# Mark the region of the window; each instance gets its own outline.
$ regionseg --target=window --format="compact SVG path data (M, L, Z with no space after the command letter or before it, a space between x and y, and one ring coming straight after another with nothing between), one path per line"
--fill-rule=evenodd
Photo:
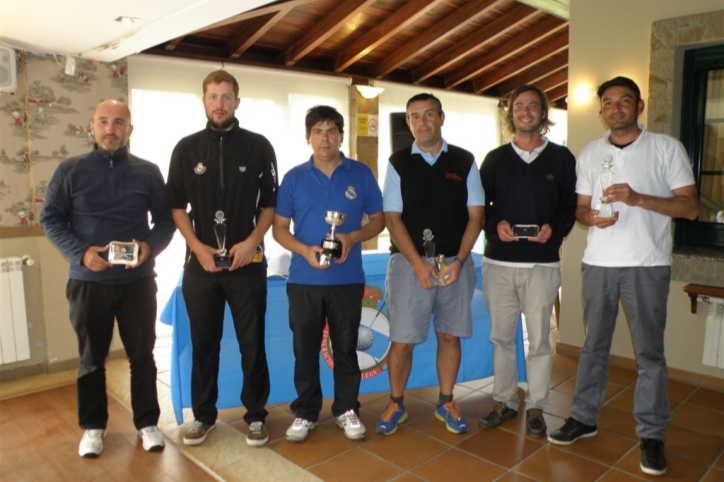
M694 222L676 221L675 242L677 246L697 246L724 247L724 45L710 47L688 50L684 56L684 74L682 100L681 131L681 140L690 155L699 194L701 210L698 220Z

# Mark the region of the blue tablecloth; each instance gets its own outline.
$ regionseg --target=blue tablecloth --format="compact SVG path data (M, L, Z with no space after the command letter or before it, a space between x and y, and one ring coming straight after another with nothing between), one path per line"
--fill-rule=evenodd
M362 329L358 354L363 376L360 393L389 392L389 381L386 371L387 351L389 347L387 313L384 303L384 281L389 254L363 254L366 283L365 297L363 303ZM291 333L288 323L288 303L286 293L286 279L279 277L269 277L268 282L266 325L266 345L271 381L270 403L288 402L296 398L293 380L294 358ZM174 291L161 314L160 321L173 326L171 372L171 389L175 415L179 425L183 422L182 408L191 407L191 380L192 350L189 321L180 285ZM476 289L472 300L473 320L473 337L462 340L462 360L457 381L461 382L487 377L493 375L493 346L489 341L490 323L481 288L481 255L473 255L478 277ZM242 379L240 355L228 304L225 311L224 330L220 357L218 409L241 407L240 394ZM414 348L412 371L409 378L408 389L438 385L436 369L436 339L431 325L428 341ZM325 396L333 396L333 378L330 366L331 357L324 342L320 355L322 389ZM525 375L522 329L519 325L517 338L518 350L518 372L523 380Z

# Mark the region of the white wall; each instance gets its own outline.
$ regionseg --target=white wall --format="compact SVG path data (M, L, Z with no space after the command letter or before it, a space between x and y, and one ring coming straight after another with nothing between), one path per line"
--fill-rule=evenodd
M610 0L605 2L591 1L571 1L569 63L568 144L574 154L578 154L583 146L603 135L604 129L598 117L599 106L595 93L596 85L619 74L635 79L641 89L643 99L650 103L657 99L648 99L651 23L660 20L721 10L724 5L721 0L664 1L658 0ZM689 298L681 291L685 283L672 282L668 306L669 315L666 336L666 352L669 366L704 374L724 376L724 371L702 366L701 361L705 316L702 312L695 316L689 313ZM577 225L564 243L563 256L562 317L560 331L560 342L581 347L584 336L581 296L581 263L587 231ZM634 358L628 329L624 316L620 314L612 350L612 354ZM648 111L644 111L639 121L646 125ZM581 100L587 92L590 99Z

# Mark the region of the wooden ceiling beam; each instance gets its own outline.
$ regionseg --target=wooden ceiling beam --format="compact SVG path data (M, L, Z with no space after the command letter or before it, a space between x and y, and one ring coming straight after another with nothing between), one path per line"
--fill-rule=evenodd
M166 44L165 49L171 51L175 50L178 45L182 42L185 37L186 36L181 36L174 39L173 39Z
M505 0L472 0L454 13L436 23L418 37L399 48L374 69L372 76L377 77L383 77L391 72L421 52L440 42L504 1Z
M482 73L493 68L501 62L524 50L528 49L534 44L566 27L568 23L554 17L549 17L507 42L502 46L491 51L466 65L446 78L446 84L448 88L454 87L463 82L478 76Z
M558 35L539 46L522 55L522 56L508 63L504 63L493 71L474 80L474 91L478 93L482 92L518 74L526 71L536 65L543 63L548 58L568 49L569 37L567 31Z
M312 28L295 43L286 49L284 56L286 65L293 65L332 35L347 22L351 20L363 10L373 4L377 0L346 0L337 7L333 9Z
M419 83L443 70L452 64L469 55L476 49L496 39L520 24L539 14L538 10L519 4L507 13L481 28L477 33L467 37L450 48L438 54L412 72L414 82Z
M550 103L552 103L564 98L568 95L568 82L552 89L546 92L546 96L547 96Z
M382 22L346 47L334 57L334 72L341 72L405 28L433 8L444 2L446 0L410 0Z
M534 84L538 81L551 73L568 66L568 56L566 51L565 53L551 57L514 76L499 84L497 89L500 96L504 96L516 89L519 85ZM478 90L476 93L483 92Z
M284 10L280 10L275 13L272 13L243 22L239 27L233 38L228 42L227 47L231 58L238 58L284 17L291 11L291 8Z
M567 82L568 76L568 71L567 67L555 72L550 75L539 80L535 82L535 85L541 89L546 92Z

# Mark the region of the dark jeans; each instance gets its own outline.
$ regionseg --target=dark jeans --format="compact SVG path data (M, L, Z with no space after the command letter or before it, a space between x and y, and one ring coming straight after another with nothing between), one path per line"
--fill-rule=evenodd
M214 424L217 417L218 382L220 347L223 331L225 304L229 303L241 355L241 367L243 374L243 383L240 399L247 411L243 418L249 424L255 421L264 421L267 414L265 407L270 391L270 383L265 346L265 321L267 288L265 272L235 277L213 277L192 275L187 271L183 275L182 289L190 321L191 340L193 346L191 387L192 405L195 419L206 424Z
M148 277L130 283L118 284L104 284L70 279L67 284L66 295L70 305L70 319L77 335L80 361L77 385L79 426L84 429L105 429L108 418L105 367L105 361L108 354L113 334L114 319L118 324L118 330L130 363L131 375L131 403L133 411L134 424L137 429L157 424L160 414L157 396L156 380L157 372L153 351L155 342L156 298L157 286L154 278Z
M334 365L334 401L332 405L333 416L338 416L351 409L358 411L360 405L358 399L361 377L356 351L361 315L364 284L313 286L315 285L287 284L290 327L293 333L293 343L295 358L294 382L298 397L291 403L291 409L298 417L317 422L322 405L323 394L321 389L319 356L325 323L329 323L329 336L331 340Z

